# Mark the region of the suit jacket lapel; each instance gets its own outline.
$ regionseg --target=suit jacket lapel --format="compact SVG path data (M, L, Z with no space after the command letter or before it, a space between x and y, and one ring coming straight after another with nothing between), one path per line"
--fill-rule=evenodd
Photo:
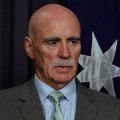
M18 98L18 105L20 112L25 120L45 120L42 108L38 95L37 91L34 84L33 80L31 80L21 88L19 97Z
M20 111L21 114L25 120L45 120L44 115L40 101L38 95L36 88L34 84L33 80L31 80L26 84L24 84L20 91L20 93L18 97L18 107ZM77 104L76 111L75 120L95 120L98 109L95 105L92 104L96 101L95 99L95 96L89 92L88 93L88 89L86 89L83 85L82 86L78 80L76 80L77 86Z
M76 80L77 84L77 100L76 115L75 120L89 120L87 119L91 120L95 120L97 113L98 109L93 103L96 101L94 95L90 93L91 92L87 90L89 89L86 89L83 85L82 86L78 80Z

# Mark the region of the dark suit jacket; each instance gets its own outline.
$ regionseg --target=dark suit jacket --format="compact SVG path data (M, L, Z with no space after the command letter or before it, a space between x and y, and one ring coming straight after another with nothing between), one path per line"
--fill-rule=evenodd
M33 80L28 81L28 82L21 86L5 90L2 90L0 93L0 120L45 120L44 114L42 108L38 95L36 88L34 84ZM78 94L77 100L77 104L75 120L120 120L120 101L117 99L108 95L97 92L89 89L80 84L79 81L75 81L77 82L77 96Z

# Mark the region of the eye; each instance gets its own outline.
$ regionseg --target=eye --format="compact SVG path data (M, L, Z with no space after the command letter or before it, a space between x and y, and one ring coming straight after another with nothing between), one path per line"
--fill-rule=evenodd
M59 42L55 40L50 40L46 42L48 43L47 44L51 45L55 45Z
M58 46L58 45L60 41L61 40L57 37L48 37L50 38L46 38L44 41L46 45L50 47L54 47Z
M75 39L77 38L73 39L69 39L69 44L72 46L74 46L80 43L80 39Z

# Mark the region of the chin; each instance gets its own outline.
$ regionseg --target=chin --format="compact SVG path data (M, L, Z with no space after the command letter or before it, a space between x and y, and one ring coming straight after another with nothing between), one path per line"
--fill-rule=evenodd
M57 82L62 83L69 83L72 79L74 77L68 76L60 76L58 78L57 76L54 80Z
M58 74L58 72L50 75L52 79L53 81L54 79L54 82L58 83L56 82L63 83L68 83L74 78L75 74L75 72L73 71L71 72L67 73L69 72L65 73L64 71L64 73L60 73L60 71Z

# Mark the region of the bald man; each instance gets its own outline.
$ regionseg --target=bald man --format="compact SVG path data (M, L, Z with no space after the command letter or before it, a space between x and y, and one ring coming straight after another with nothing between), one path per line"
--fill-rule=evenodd
M25 37L25 41L24 45L26 54L32 59L34 60L35 72L36 70L35 76L25 84L18 87L8 89L0 92L0 120L120 120L120 101L117 99L108 95L88 89L81 85L80 83L75 77L78 65L78 59L80 54L81 48L81 27L77 17L73 12L66 8L57 4L48 4L37 10L31 17L29 24L28 36Z

